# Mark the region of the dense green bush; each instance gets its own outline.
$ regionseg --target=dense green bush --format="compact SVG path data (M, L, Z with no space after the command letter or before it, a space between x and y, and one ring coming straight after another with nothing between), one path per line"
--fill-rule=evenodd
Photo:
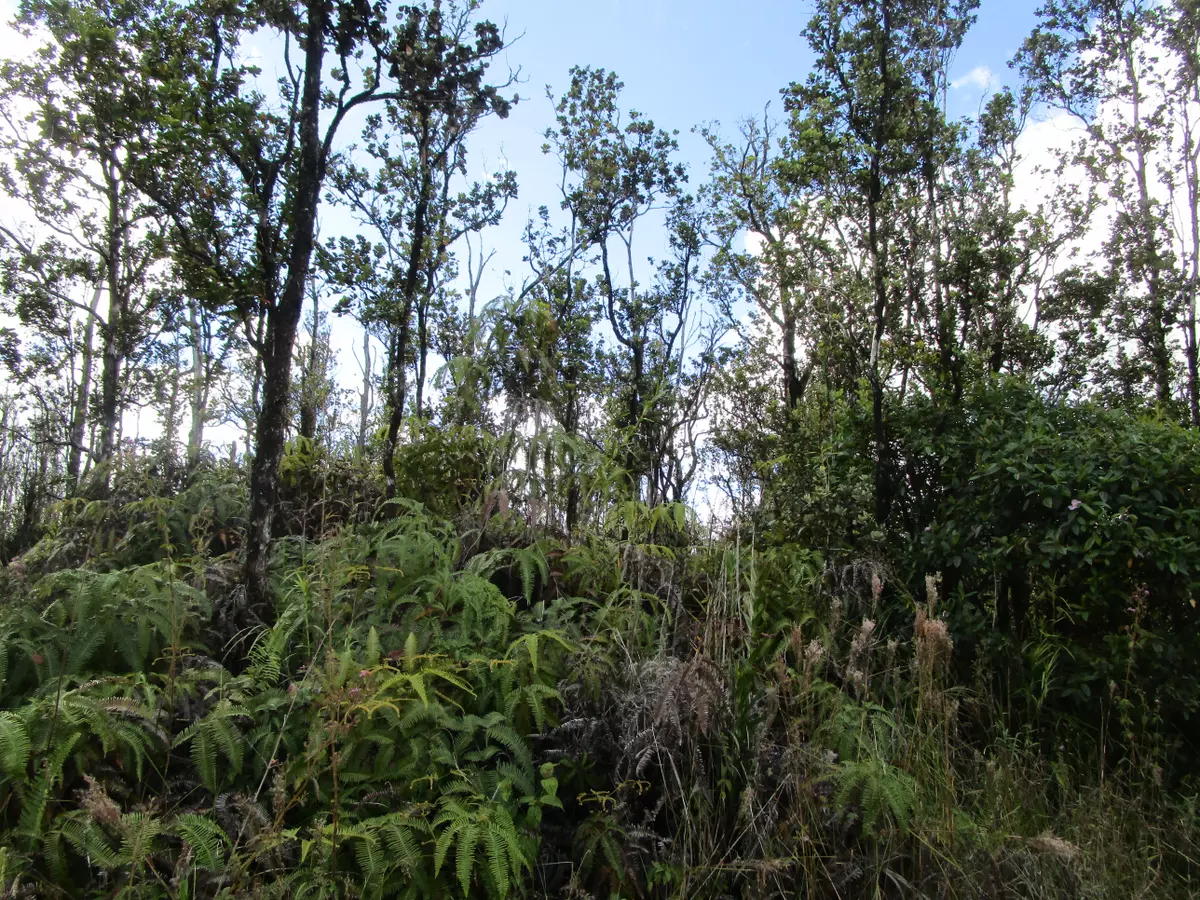
M980 665L994 672L1014 723L1042 716L1054 741L1067 734L1095 748L1100 736L1125 745L1150 728L1172 743L1174 766L1192 769L1200 682L1187 663L1200 653L1200 620L1193 589L1200 562L1200 434L1173 422L1086 405L1053 405L1017 379L982 382L962 403L948 408L917 394L889 411L889 452L895 492L889 520L881 529L863 508L871 494L870 421L854 407L835 410L835 434L818 454L786 459L773 486L780 496L775 532L792 531L836 557L884 559L899 598L924 595L926 576L939 575L941 608L949 615L964 675Z

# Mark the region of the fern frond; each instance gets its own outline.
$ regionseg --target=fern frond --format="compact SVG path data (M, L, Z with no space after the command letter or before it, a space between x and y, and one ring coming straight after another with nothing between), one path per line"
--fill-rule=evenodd
M133 872L137 872L148 857L152 854L154 842L163 829L161 821L146 813L132 812L122 816L121 829L124 833L120 853L124 862Z
M532 779L533 763L532 752L527 742L509 726L505 724L497 724L489 727L486 732L487 737L499 743L509 751L515 761L529 772Z
M510 865L508 846L502 830L495 825L489 824L485 832L485 841L487 849L489 872L497 892L502 899L507 896L510 885L509 871Z
M478 838L478 826L473 822L469 822L460 829L456 836L457 843L456 856L456 875L464 895L469 895L470 885L472 879L476 845Z
M387 825L383 831L383 836L389 852L398 862L406 873L411 873L421 865L422 855L413 830L410 826L392 822Z
M174 832L191 846L200 867L210 871L218 871L224 866L224 849L228 842L228 837L225 832L215 821L194 813L187 813L177 816L174 822Z
M0 768L8 777L17 777L24 773L28 763L30 751L30 739L24 722L12 712L0 712Z
M113 870L127 864L129 858L113 849L99 827L95 823L80 819L71 819L62 824L59 830L66 840L79 854L102 868Z

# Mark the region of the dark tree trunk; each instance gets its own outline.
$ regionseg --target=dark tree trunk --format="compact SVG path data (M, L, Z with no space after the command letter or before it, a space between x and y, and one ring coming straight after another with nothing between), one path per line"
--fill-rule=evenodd
M789 409L796 409L802 401L807 379L801 375L797 358L796 337L796 324L793 315L785 314L783 321L783 359L786 403Z
M395 380L393 390L389 399L388 422L382 466L385 478L385 495L388 500L396 496L395 454L398 447L399 435L403 420L403 411L406 389L404 368L402 363L392 375Z
M244 418L247 455L254 455L254 435L255 425L262 407L263 379L263 354L256 352L254 356L254 365L251 383L250 399ZM254 333L254 347L265 347L267 316L265 308L259 312Z
M319 296L314 286L311 292L312 296L312 322L303 389L301 393L299 431L301 437L310 440L316 439L317 406L320 392L317 388L317 369L319 358L318 348L319 330Z
M424 400L424 387L427 375L428 341L428 331L427 324L430 295L428 291L417 305L417 328L418 348L416 372L415 397L415 414L419 419L422 415Z
M319 119L327 11L323 0L309 0L305 60L299 131L299 158L287 276L281 296L267 311L266 339L263 348L263 398L256 425L256 444L250 483L250 522L246 567L248 608L252 615L269 619L273 602L269 571L269 559L279 484L279 468L285 444L293 348L302 310L313 248L322 170Z
M122 373L122 357L119 348L116 331L120 316L120 310L117 303L110 304L108 326L103 329L103 345L101 355L102 368L101 376L100 404L98 409L99 431L99 446L96 459L97 467L102 470L99 474L101 480L107 479L107 467L115 452L120 405L120 381Z
M398 330L393 340L389 371L393 388L389 397L389 412L383 464L386 498L393 499L396 492L394 458L403 421L406 389L406 371L411 318L414 307L428 227L431 181L430 173L425 169L422 176L421 193L414 211L412 235L408 263L402 288L403 305L399 321L392 324ZM428 129L427 123L422 133L427 135Z
M98 479L96 489L106 490L109 476L109 464L116 449L121 408L121 383L124 359L123 342L129 308L129 283L123 274L127 246L119 168L112 148L102 148L101 168L104 174L107 194L107 245L104 263L109 299L106 323L102 329L103 335L100 406L98 411L100 438L96 462Z

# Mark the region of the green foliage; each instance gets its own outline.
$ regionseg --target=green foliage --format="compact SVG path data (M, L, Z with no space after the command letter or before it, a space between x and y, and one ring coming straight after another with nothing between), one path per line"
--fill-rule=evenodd
M946 118L950 64L975 18L977 0L816 0L806 31L814 68L784 91L786 122L750 121L734 144L707 127L713 178L690 197L675 135L620 105L622 82L607 70L573 67L544 149L561 163L560 195L525 227L527 280L480 304L491 254L460 243L498 222L517 188L511 171L471 184L467 136L513 104L485 76L506 40L470 0L384 5L77 5L29 0L20 15L44 52L0 67L4 188L80 252L0 225L0 291L32 340L0 328L0 354L21 395L0 402L0 897L504 899L510 898L1191 897L1200 881L1198 611L1200 457L1195 212L1154 198L1197 196L1196 135L1166 125L1193 117L1200 77L1194 4L1049 3L1019 58L1030 92L996 91L973 119ZM1029 210L1016 201L1022 127L1035 94L1089 124L1070 156L1094 181ZM357 429L347 427L321 324L327 289L365 330ZM251 474L176 439L189 405L196 443L207 421L242 419ZM164 433L150 451L117 435L122 409L151 396ZM345 205L365 231L310 248L324 197ZM270 36L287 42L287 77L265 82L246 54ZM1119 210L1097 256L1079 252L1101 197ZM312 300L312 333L296 379L295 329ZM665 256L646 262L640 239L659 222ZM1146 104L1138 123L1121 123L1129 95ZM86 287L108 312L71 299Z
M873 756L866 759L844 763L838 774L837 803L847 806L854 800L861 806L861 820L870 828L875 829L885 822L903 832L910 827L918 792L918 785L911 775L891 765L879 757Z

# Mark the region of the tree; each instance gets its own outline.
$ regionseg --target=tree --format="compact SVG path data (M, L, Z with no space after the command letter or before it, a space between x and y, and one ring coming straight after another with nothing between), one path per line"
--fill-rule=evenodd
M1121 376L1136 387L1145 380L1158 406L1171 408L1175 397L1176 367L1170 334L1180 319L1180 274L1170 235L1169 210L1156 195L1157 185L1172 186L1182 173L1186 179L1188 150L1184 149L1182 170L1171 166L1172 112L1190 101L1186 75L1172 84L1159 61L1160 45L1171 51L1172 17L1169 9L1144 0L1050 0L1039 9L1039 25L1025 42L1015 61L1037 98L1075 118L1084 128L1084 135L1069 152L1104 189L1115 210L1104 251L1104 263L1113 274L1112 321L1120 339L1135 341L1139 352L1117 367L1131 370ZM1195 151L1195 138L1189 134L1183 141ZM1193 395L1188 408L1198 407Z
M794 409L803 399L816 363L813 353L818 336L816 330L830 318L819 311L824 293L819 275L837 264L823 235L830 225L817 196L793 190L795 181L781 177L781 159L775 125L765 113L761 121L752 119L743 123L738 144L725 143L711 127L702 131L712 153L711 177L705 191L716 243L715 270L730 289L722 291L724 314L735 329L742 319L735 304L746 297L754 304L753 316L764 316L777 331L782 346L778 356L782 379L782 394L789 409ZM800 346L807 330L809 347Z
M467 138L487 115L507 116L515 100L501 94L511 83L492 85L485 80L490 63L505 47L503 36L493 24L474 22L477 2L438 3L425 10L409 7L400 33L411 75L403 94L388 99L384 113L370 116L363 134L370 170L343 156L336 170L335 186L361 222L379 234L378 245L360 236L330 243L329 256L335 279L357 305L359 318L385 345L383 384L387 423L383 461L388 497L395 493L394 459L405 413L410 363L417 372L415 413L421 416L430 341L428 330L430 307L447 272L448 251L461 237L498 222L509 199L516 195L516 176L506 171L455 194L455 180L467 174Z
M904 275L925 271L929 259L937 260L926 234L922 245L906 223L914 223L930 209L929 182L936 177L940 114L935 104L938 80L971 23L977 0L944 0L933 7L908 0L822 0L804 33L817 56L813 72L805 82L791 85L784 97L790 114L790 155L785 174L800 189L816 190L833 208L830 230L838 236L838 250L847 261L846 280L838 289L844 299L846 324L871 396L876 521L882 526L888 520L896 488L885 420L885 395L895 360L888 360L887 337L897 332L913 297Z
M432 90L439 72L434 66L448 51L461 61L488 57L504 45L497 28L486 21L473 24L473 43L449 45L426 25L442 18L443 2L401 7L391 27L385 7L360 0L311 0L295 8L255 3L234 10L195 5L165 12L135 37L155 78L154 127L138 182L169 219L177 263L195 297L243 324L262 370L262 396L256 418L247 557L247 588L250 610L261 616L269 613L271 598L268 564L282 455L288 426L293 351L311 270L319 203L347 116L369 105L405 103ZM244 39L263 30L279 37L282 73L275 96L265 96L244 50Z
M660 374L674 359L685 324L693 270L690 258L684 262L674 293L660 294L640 290L634 238L639 223L660 205L681 202L685 169L671 158L677 148L676 139L636 111L623 113L617 103L623 85L614 74L598 69L576 67L571 70L571 86L556 104L556 127L547 131L544 151L556 153L564 169L563 207L570 215L581 252L596 252L600 266L596 279L600 302L617 347L609 359L620 410L613 423L625 433L624 463L636 495L643 493L642 480L651 478L654 455L651 438L653 405L664 382ZM696 255L699 246L691 234L676 246L686 254Z
M124 5L99 4L83 6L35 2L23 5L19 24L29 35L46 34L49 40L30 61L6 60L0 68L0 111L5 127L0 146L8 160L0 168L0 183L9 196L20 201L49 238L11 225L0 226L0 240L9 256L10 296L19 296L18 315L35 328L33 309L64 322L83 313L83 364L70 430L69 479L79 478L93 366L93 335L99 331L99 396L95 411L99 434L93 461L106 480L106 465L115 450L121 415L136 381L139 360L152 351L154 335L170 326L178 300L160 265L165 253L160 220L129 174L138 164L145 127L140 114L147 88L138 66L137 51L121 39L123 29L134 27L139 11ZM102 315L99 302L102 295L108 300Z
M205 426L214 418L212 403L214 392L227 373L229 357L236 348L236 331L228 320L221 319L208 308L193 300L188 303L187 336L187 349L192 363L188 383L190 421L187 446L187 459L189 466L195 466L203 450Z
M297 423L296 433L302 440L332 443L332 422L336 417L337 385L334 377L335 355L326 316L320 309L320 289L314 278L310 288L311 305L306 324L307 331L306 342L298 344L296 355L297 377L294 384L294 401Z

